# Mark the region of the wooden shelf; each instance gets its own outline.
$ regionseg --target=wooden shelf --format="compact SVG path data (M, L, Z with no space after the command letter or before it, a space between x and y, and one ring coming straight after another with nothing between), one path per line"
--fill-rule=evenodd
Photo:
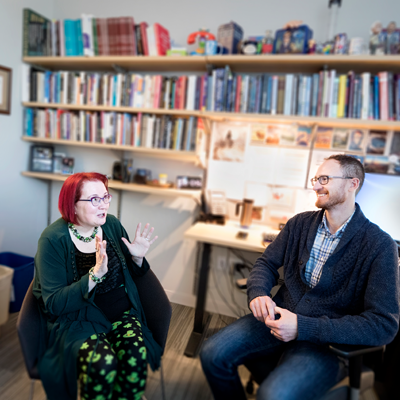
M359 119L318 117L296 116L260 114L217 112L205 112L200 115L202 115L213 121L234 120L251 122L270 123L299 123L309 125L318 124L319 126L336 127L343 127L367 129L398 130L400 130L400 121L363 120Z
M107 71L114 71L114 65L118 66L130 71L144 71L148 72L167 71L206 71L206 58L202 56L177 56L173 57L159 56L102 56L88 57L82 56L80 57L24 57L23 62L43 67L52 70Z
M289 72L300 73L312 73L320 71L322 68L335 69L341 72L345 72L352 70L358 73L363 72L374 72L395 70L400 71L400 55L377 56L367 55L352 56L348 55L259 55L253 56L231 55L225 56L207 56L207 62L217 67L222 67L228 64L234 72L270 72L285 73Z
M197 159L195 152L165 149L156 149L152 148L136 147L125 145L94 143L85 142L62 139L55 139L23 136L22 140L35 143L66 145L99 149L107 149L128 151L150 157L169 159L190 162L195 162Z
M131 183L123 183L119 181L109 180L108 183L109 188L117 190L121 190L126 191L143 193L159 195L164 196L183 197L187 197L199 201L201 191L197 190L169 189L159 188L147 185L143 185ZM67 179L68 175L55 174L51 173L45 173L24 171L21 174L26 177L40 179L45 180L58 181L62 182Z
M145 113L163 115L189 116L202 117L215 121L232 120L237 120L253 122L262 122L281 123L296 122L310 125L315 124L322 126L345 127L350 127L366 129L400 130L400 121L364 120L358 119L340 118L312 117L304 116L259 114L253 113L239 113L221 112L178 110L152 109L124 107L100 106L93 106L51 103L24 102L22 106L34 108L57 108L75 110L100 111L110 111L136 113L140 112ZM127 146L93 144L100 147L111 146L110 148L118 148L126 151ZM132 148L132 151L146 152L148 150L162 150L160 149L154 149ZM170 150L166 150L166 158L175 158L174 154ZM90 144L82 142L75 142L65 141L72 145ZM175 151L176 156L183 152ZM194 154L191 154L189 158L195 158ZM156 155L162 153L154 153Z
M234 55L224 55L220 56L189 56L175 57L155 56L151 57L143 56L106 56L84 57L24 57L22 61L52 70L114 71L114 66L116 65L130 71L160 72L165 71L172 72L189 71L206 72L208 63L216 67L223 67L228 64L234 72L269 72L284 73L288 72L307 73L317 72L323 68L335 69L339 72L345 72L352 70L358 73L368 71L374 73L381 71L400 71L400 55L375 56L369 55L352 56L348 55L260 55L256 56Z
M27 107L36 108L46 108L75 110L92 111L106 111L126 113L135 113L158 114L166 115L185 116L199 116L201 111L193 110L194 111L187 110L151 108L141 108L125 107L121 107L98 105L79 105L73 104L51 103L27 102L22 102L23 106Z

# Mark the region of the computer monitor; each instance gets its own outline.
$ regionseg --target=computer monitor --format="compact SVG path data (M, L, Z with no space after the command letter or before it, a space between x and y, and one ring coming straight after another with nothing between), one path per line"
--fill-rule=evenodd
M367 218L372 222L376 224L383 230L389 234L399 243L400 241L400 176L386 175L367 173L365 177L365 181L363 187L356 197L356 202L360 205L361 209Z

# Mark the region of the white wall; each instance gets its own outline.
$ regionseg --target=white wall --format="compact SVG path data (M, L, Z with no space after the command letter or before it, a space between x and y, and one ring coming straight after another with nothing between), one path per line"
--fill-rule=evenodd
M22 135L22 115L20 78L21 74L23 8L28 7L48 17L53 17L53 0L0 0L0 65L12 68L12 96L11 115L0 114L0 252L11 251L26 255L35 255L38 238L41 232L46 226L46 215L47 187L44 183L25 178L20 175L21 171L26 170L28 165L29 151L29 146L20 139Z
M0 116L0 251L14 251L28 255L35 255L37 239L46 225L47 183L20 177L20 171L27 169L29 144L20 141L22 126L22 108L20 104L20 72L22 48L22 7L27 6L47 16L59 19L79 17L81 13L90 13L98 17L133 15L136 22L161 23L169 29L172 39L185 46L188 34L202 27L208 28L215 34L219 25L233 20L242 26L246 35L263 34L266 29L278 30L288 20L301 19L314 30L314 37L318 40L325 40L327 32L329 17L328 0L276 0L204 0L200 2L192 0L163 1L159 0L134 1L120 0L34 0L30 1L0 0L0 38L7 38L0 40L0 64L13 68L12 116ZM196 246L192 241L183 241L183 232L191 225L196 214L196 205L191 199L161 197L124 192L122 200L122 223L132 235L138 221L151 222L156 228L159 238L149 256L152 267L161 280L172 301L193 306L195 299L193 292L195 273ZM400 2L396 0L344 0L338 17L337 32L347 32L350 37L361 36L368 39L370 25L378 18L385 25L394 18L400 25ZM232 311L228 306L238 301L242 307L246 308L246 299L242 293L235 292L235 300L231 296L233 292L226 272L215 269L210 279L207 307L210 311L217 311L231 315L236 314L237 306ZM122 156L121 152L106 150L87 150L65 146L57 146L56 151L63 151L76 158L76 171L93 170L110 173L113 162ZM135 167L151 168L155 175L166 170L172 179L178 174L201 174L201 170L187 163L139 157L133 155ZM52 183L51 221L58 219L57 201L60 184ZM218 258L228 257L226 249L214 248L212 258L215 265ZM111 209L115 214L118 193L112 192L115 196ZM255 255L245 254L250 261L254 260ZM222 298L217 292L222 291Z
M99 17L132 15L136 22L145 21L149 23L159 22L169 30L172 38L185 45L188 34L197 30L202 27L209 28L212 33L216 34L219 25L234 20L244 29L245 35L259 35L264 33L266 29L278 30L289 20L300 20L309 25L314 32L314 37L318 40L325 40L327 35L329 18L328 0L246 0L204 0L200 2L195 0L175 0L171 1L151 0L142 1L124 0L103 1L99 0L54 0L54 12L56 18L76 18L82 13L91 13ZM400 25L400 2L396 0L342 0L337 24L338 32L347 32L350 37L363 37L368 40L370 24L379 18L385 26L394 19Z

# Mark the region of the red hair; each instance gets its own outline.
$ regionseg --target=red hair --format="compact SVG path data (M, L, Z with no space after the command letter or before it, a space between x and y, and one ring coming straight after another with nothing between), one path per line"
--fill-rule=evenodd
M94 172L90 173L76 173L68 177L64 183L62 187L60 192L58 204L58 208L60 212L62 217L66 222L70 222L74 224L78 223L75 212L75 204L81 198L83 184L87 181L101 181L105 186L108 192L108 180L106 176L102 174Z

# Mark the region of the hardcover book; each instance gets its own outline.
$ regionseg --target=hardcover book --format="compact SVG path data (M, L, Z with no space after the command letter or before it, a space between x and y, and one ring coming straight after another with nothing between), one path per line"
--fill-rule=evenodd
M51 21L45 17L26 7L23 11L23 56L46 56L52 54L48 54L47 45L47 30L51 25Z

